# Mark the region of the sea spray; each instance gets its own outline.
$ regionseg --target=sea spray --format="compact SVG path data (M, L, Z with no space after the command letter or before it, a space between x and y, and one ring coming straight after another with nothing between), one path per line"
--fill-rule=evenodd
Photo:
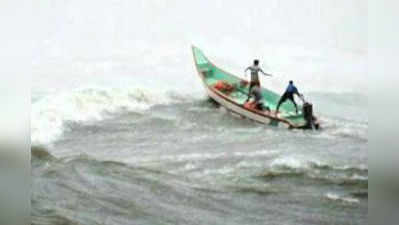
M37 100L32 104L31 119L31 139L32 145L44 145L49 144L59 139L62 134L69 128L64 125L68 122L83 123L93 121L97 121L109 118L112 114L124 112L132 112L141 113L152 106L160 104L167 104L178 101L183 101L184 97L177 98L175 93L171 92L165 93L158 93L155 91L137 88L131 89L108 89L95 87L97 88L87 88L66 92L48 95Z

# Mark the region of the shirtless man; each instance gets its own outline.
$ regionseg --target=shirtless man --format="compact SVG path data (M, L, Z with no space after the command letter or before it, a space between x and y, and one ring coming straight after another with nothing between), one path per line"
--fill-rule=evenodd
M267 76L273 76L270 74L268 74L263 71L259 66L259 60L255 59L253 65L246 68L245 71L245 75L248 70L252 71L251 72L251 79L249 89L249 93L251 93L251 89L255 86L259 86L260 88L259 74L258 76L259 72ZM249 98L249 96L247 100L248 102Z

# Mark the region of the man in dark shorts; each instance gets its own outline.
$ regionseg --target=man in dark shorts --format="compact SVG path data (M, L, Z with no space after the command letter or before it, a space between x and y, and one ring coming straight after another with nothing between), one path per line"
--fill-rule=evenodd
M255 85L251 90L251 91L248 97L250 97L245 101L244 106L247 105L248 100L249 100L252 96L254 100L251 102L249 104L250 107L259 110L263 111L264 110L270 111L269 107L265 106L262 102L263 98L262 93L262 91L259 85Z
M263 71L259 66L259 60L255 59L252 66L250 66L245 69L245 74L249 69L251 72L251 79L249 89L249 93L251 93L251 89L255 86L259 86L260 88L259 74L258 76L259 72L267 76L273 76L270 74L268 74ZM248 96L248 98L247 101L249 98Z
M246 99L246 103L252 96L254 99L254 100L252 104L254 105L256 109L263 110L262 104L261 99L262 101L262 95L261 90L258 84L251 89L247 101Z
M289 80L289 84L285 92L280 99L277 106L276 110L276 114L278 113L280 105L286 101L288 99L294 104L296 111L297 114L298 112L298 110L297 105L294 99L294 94L298 95L301 99L304 102L303 95L299 93L297 89L293 83L292 79L290 82Z

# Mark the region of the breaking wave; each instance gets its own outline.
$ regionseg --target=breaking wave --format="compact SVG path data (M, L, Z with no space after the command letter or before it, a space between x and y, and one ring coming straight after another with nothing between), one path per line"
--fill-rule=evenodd
M309 169L330 170L344 171L359 172L368 172L368 168L367 165L363 165L363 164L356 166L347 165L343 166L337 166L329 164L326 162L321 161L316 159L304 159L300 157L288 156L286 157L281 157L276 159L271 163L271 167L275 169L289 170L296 171L304 171Z
M257 176L267 179L298 177L302 177L324 183L329 183L344 186L358 186L364 188L368 188L368 169L366 165L350 166L351 165L341 166L333 165L313 159L303 159L296 157L282 157L274 160L268 168Z
M340 196L340 195L333 193L328 193L324 196L327 200L339 202L346 204L355 204L359 203L359 200L355 198L351 197Z
M31 141L33 146L47 145L59 139L62 134L68 129L65 123L70 122L79 123L102 120L110 117L111 115L123 112L131 112L142 113L152 106L162 104L167 104L180 101L185 101L184 97L180 96L175 93L156 93L152 91L137 88L131 89L116 89L94 88L87 88L65 93L60 93L46 96L36 100L32 103L31 120Z

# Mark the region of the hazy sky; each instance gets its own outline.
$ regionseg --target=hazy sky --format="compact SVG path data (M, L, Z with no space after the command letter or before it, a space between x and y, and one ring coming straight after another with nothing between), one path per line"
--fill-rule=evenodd
M304 88L311 90L330 87L332 91L340 89L357 90L366 86L363 81L366 72L367 40L367 2L359 0L309 0L305 1L289 0L252 1L220 0L187 1L181 0L102 0L92 1L64 0L48 1L36 1L32 8L35 15L33 62L35 66L33 74L34 84L44 84L48 81L53 80L49 85L58 85L59 79L69 83L75 77L74 83L95 80L90 74L96 74L98 79L104 73L103 83L107 83L108 79L122 73L131 74L151 77L155 83L166 77L176 77L185 81L184 85L191 85L199 82L187 74L193 73L190 45L194 44L204 49L208 55L223 67L235 73L241 73L243 67L247 66L253 58L260 58L267 71L277 74L276 78L265 84L280 89L287 80L292 78L303 81ZM341 82L344 78L348 78L345 85ZM121 68L119 72L115 67L115 63ZM121 69L124 64L130 68Z
M367 46L367 2L359 0L309 0L305 1L287 0L254 1L214 0L195 1L173 0L164 1L160 0L88 1L66 0L62 1L39 1L33 7L39 18L39 37L47 44L57 42L69 48L87 49L91 51L100 48L110 48L114 45L119 46L134 45L134 41L145 40L156 42L205 40L217 42L228 36L242 41L248 45L273 41L289 41L301 44L324 45L342 48L359 49L364 50Z

